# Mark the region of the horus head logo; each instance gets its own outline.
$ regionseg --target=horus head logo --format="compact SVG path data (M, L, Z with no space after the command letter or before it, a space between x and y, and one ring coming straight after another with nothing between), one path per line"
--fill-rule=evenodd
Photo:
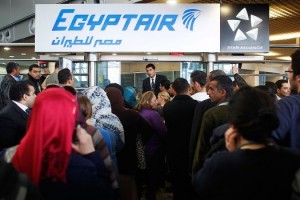
M185 10L183 14L182 19L183 23L188 30L193 31L194 24L196 19L200 16L201 11L197 9L187 9L189 10Z

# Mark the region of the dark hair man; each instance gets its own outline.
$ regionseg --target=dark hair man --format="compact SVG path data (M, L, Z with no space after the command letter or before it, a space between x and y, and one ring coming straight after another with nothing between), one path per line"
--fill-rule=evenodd
M0 88L0 110L6 106L9 102L10 101L9 94L10 89L12 84L15 82L19 81L18 77L20 73L20 65L14 62L9 62L6 67L6 71L7 73L3 78Z
M173 191L173 199L192 199L192 191L191 178L189 174L189 164L188 166L190 136L192 124L192 120L194 115L194 110L198 102L191 98L189 94L189 84L187 80L183 78L178 78L173 82L172 86L176 94L172 101L165 104L163 108L163 112L166 125L168 129L168 133L166 141L167 149L166 151L168 164L170 168L170 172L171 176Z
M163 79L160 83L160 89L161 93L163 91L165 91L169 93L170 84L171 84L169 80L167 79Z
M30 110L33 106L36 97L35 90L33 86L30 82L26 81L19 81L12 84L11 89L9 93L11 101L1 110L0 115L0 149L11 147L17 145L26 133L26 125L28 117Z
M290 85L287 80L286 80L281 79L275 82L275 83L277 87L277 91L276 94L277 100L279 100L284 97L289 96L291 94Z
M155 70L155 65L151 63L146 65L146 69L145 67L148 76L149 77L143 80L142 93L146 92L147 91L152 91L155 93L156 97L160 91L160 89L159 87L162 80L167 79L166 76L157 74Z
M66 85L74 87L74 81L73 76L71 72L68 68L63 68L65 69L61 69L58 73L58 81L61 86L66 86Z
M297 94L288 96L277 101L277 111L280 122L280 127L273 132L273 137L275 141L281 145L290 147L294 149L300 150L300 109L300 49L297 49L291 56L292 59L291 64L287 71L288 75L289 83L290 81L291 90L297 91Z
M207 96L205 85L206 85L206 79L207 75L205 72L198 70L196 70L192 72L190 76L190 83L191 91L193 92L191 97L196 100L198 101L202 101L209 98L208 94Z
M209 141L212 136L214 129L228 122L227 116L229 111L228 110L227 103L233 92L233 84L231 79L226 75L220 75L212 78L208 86L208 90L207 92L212 102L217 102L218 106L213 107L209 109L205 112L201 121L201 126L198 135L197 141L196 148L194 152L193 171L194 172L201 167L205 159L205 158L211 147L211 145Z
M29 72L26 77L25 75L22 80L24 80L28 81L34 86L35 90L35 94L38 95L42 90L41 84L43 84L40 82L44 80L40 80L41 76L41 70L40 66L36 64L32 64L32 66L31 64L29 68Z

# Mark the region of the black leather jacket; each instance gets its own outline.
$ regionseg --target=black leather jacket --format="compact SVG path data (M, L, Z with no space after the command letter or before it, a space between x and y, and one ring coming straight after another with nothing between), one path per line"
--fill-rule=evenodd
M9 74L8 74L4 76L2 82L1 81L0 92L0 110L6 106L9 102L10 101L9 92L11 87L14 82L16 82L16 80Z

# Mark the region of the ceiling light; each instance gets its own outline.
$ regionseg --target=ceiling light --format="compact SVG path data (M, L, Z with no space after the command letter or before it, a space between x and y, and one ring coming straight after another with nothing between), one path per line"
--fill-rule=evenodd
M12 48L6 47L4 47L5 52L6 51L8 51Z
M26 56L28 54L24 53L21 53L22 56Z
M291 61L291 57L289 56L280 56L282 57L277 57L277 59L284 60Z
M54 55L58 56L61 54L58 53Z
M118 55L116 53L112 53L113 57L114 56Z
M165 3L172 4L177 4L177 1L175 0L167 0L167 2Z
M300 32L295 32L293 33L281 34L275 35L271 35L269 38L270 41L285 40L289 39L298 38L300 37Z
M15 57L12 55L8 57L13 58Z
M148 55L149 55L153 54L150 52L145 53Z
M35 57L31 57L31 59L37 59Z

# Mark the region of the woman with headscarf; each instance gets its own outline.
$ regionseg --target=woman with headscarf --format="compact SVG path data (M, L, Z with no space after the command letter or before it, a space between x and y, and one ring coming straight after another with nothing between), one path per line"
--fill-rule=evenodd
M106 89L107 95L111 103L113 113L118 116L124 128L125 136L125 145L122 151L117 154L118 166L119 171L120 175L120 186L121 196L120 196L122 200L137 200L138 198L135 178L138 172L137 142L138 135L140 134L144 143L145 144L148 139L151 135L152 131L152 127L146 120L141 117L137 111L130 109L125 108L124 101L121 91L112 87Z
M136 88L132 86L128 86L124 88L124 93L123 97L124 95L125 106L128 108L134 108L136 106L137 102L136 96L137 96Z
M122 124L119 119L116 115L112 113L111 109L111 105L105 91L99 86L94 86L86 89L81 92L81 94L87 96L88 98L91 102L93 111L92 116L90 119L90 123L94 125L96 128L100 128L107 129L111 131L117 135L117 146L123 146L123 145L125 141L124 134L124 130Z
M111 199L112 192L110 180L106 174L106 168L104 162L99 153L95 151L92 138L80 125L77 125L78 107L76 97L67 91L61 88L51 88L44 91L37 97L28 122L27 131L25 136L20 143L11 162L17 170L25 174L39 187L41 192L45 199L91 199L98 197L102 199Z
M117 178L112 177L111 179L113 188L117 190L119 188L119 184L117 165L116 153L120 151L123 147L123 145L118 147L116 143L117 139L116 136L118 135L114 133L108 129L98 128L98 132L97 133L101 135L103 137L108 148L109 154L113 162L112 166L113 170L114 173ZM85 121L86 121L88 127L90 126L89 121L91 117L93 112L92 109L92 104L89 99L85 96L80 96L76 99L78 99L79 108ZM104 152L102 150L101 154L102 156Z

